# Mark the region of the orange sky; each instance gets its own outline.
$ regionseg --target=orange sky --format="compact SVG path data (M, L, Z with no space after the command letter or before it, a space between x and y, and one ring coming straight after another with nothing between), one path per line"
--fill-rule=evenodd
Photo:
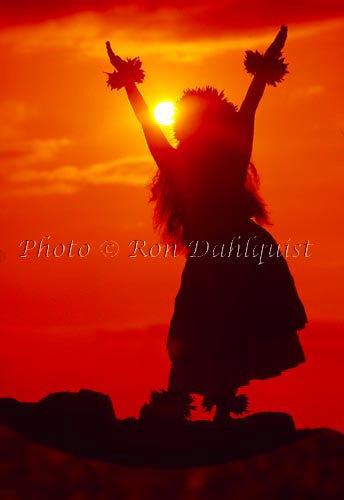
M157 10L152 3L123 3L111 10L111 2L100 2L96 10L89 1L85 12L80 5L73 12L61 2L50 10L34 1L32 11L25 13L18 5L6 10L0 40L2 64L0 108L1 250L0 268L2 312L0 322L2 341L0 393L24 398L37 397L59 385L40 383L34 365L40 365L49 380L57 376L59 361L52 356L49 366L41 362L52 344L62 358L71 346L85 356L85 341L90 355L98 341L95 332L111 332L115 339L131 328L136 328L134 336L126 335L125 350L129 364L137 345L137 331L154 331L155 325L168 325L184 259L128 259L127 243L133 239L144 239L153 244L160 239L152 231L147 184L154 169L141 132L123 92L111 92L106 88L104 71L111 71L104 49L105 40L110 39L114 48L122 56L141 56L147 76L141 89L151 106L162 100L176 100L185 87L210 84L222 89L233 103L240 103L251 78L243 71L243 54L246 49L263 49L272 38L281 22L289 22L290 33L285 53L290 65L290 74L279 88L268 88L257 115L253 160L261 175L262 191L268 203L274 224L272 232L278 241L312 242L311 258L289 261L312 324L335 324L332 331L339 332L344 317L342 304L344 275L342 252L344 236L341 230L344 145L343 73L341 65L344 55L344 19L340 4L320 2L272 8L268 1L264 3L269 13L264 19L252 2L247 3L248 16L235 2L220 2L215 10L202 1L197 12L190 2L183 11L177 1ZM87 259L19 258L18 243L23 239L39 240L49 234L53 243L90 242L91 252ZM121 250L118 258L104 258L97 248L105 239L119 240ZM64 377L72 386L93 382L81 369L76 380L71 372ZM111 377L111 365L118 361L114 351L112 363L107 357L107 371L96 387L107 391L106 379ZM24 382L19 367L26 363L35 375ZM335 336L336 350L344 354L344 344L338 332ZM317 326L316 340L327 333ZM37 345L41 345L42 353L37 355Z

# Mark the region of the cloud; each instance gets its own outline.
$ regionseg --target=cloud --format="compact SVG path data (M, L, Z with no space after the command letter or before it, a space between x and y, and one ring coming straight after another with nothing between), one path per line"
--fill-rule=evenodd
M36 138L30 139L26 137L28 125L38 113L38 110L33 108L31 104L19 100L5 99L0 102L0 112L2 119L0 123L0 149L1 171L2 172L24 164L28 165L50 160L56 157L57 153L66 146L72 144L72 140L66 137L40 138Z
M28 142L23 152L22 162L24 159L26 163L33 163L50 160L55 157L57 152L62 148L72 143L72 141L65 137L60 138L34 139Z
M319 95L325 92L325 87L322 85L313 85L307 88L307 95L310 96L314 96Z
M178 62L198 62L206 57L232 50L244 50L248 48L264 48L271 42L282 22L296 22L290 30L290 39L313 36L325 30L343 29L344 19L315 20L309 22L312 16L282 16L261 18L260 13L255 19L253 9L248 17L243 14L230 19L227 11L222 15L217 11L212 11L209 5L196 9L190 5L185 9L155 9L151 11L139 10L137 8L120 6L105 15L101 14L81 13L59 19L47 20L35 25L17 26L3 30L0 34L0 45L4 50L17 54L41 53L53 58L54 50L65 51L68 58L82 62L85 57L106 60L104 45L106 39L112 40L114 50L121 54L133 56L155 55L164 60L172 60ZM223 22L223 17L227 17L227 21Z
M326 90L324 85L320 84L316 84L312 85L296 88L294 92L293 93L292 97L297 100L302 100L320 96L320 95L324 94Z
M1 117L0 126L0 143L8 145L10 141L17 139L17 132L19 127L27 120L35 114L34 109L27 103L17 99L4 99L0 101L0 113Z
M117 159L107 162L94 164L83 168L73 165L61 166L50 170L32 169L24 169L8 174L5 181L7 187L5 196L11 195L30 195L34 196L49 195L53 193L60 194L70 194L80 189L85 186L92 185L117 184L136 186L143 186L147 185L155 170L154 164L150 157L146 156L136 156Z
M15 169L16 170L24 164L28 166L50 161L54 159L60 151L61 149L73 143L70 139L65 137L58 138L36 139L28 139L16 137L15 136L4 142L0 149L1 173L6 176L6 172L11 172Z
M123 18L120 14L126 13L126 22L131 21L139 25L141 19L145 19L146 29L150 30L158 17L165 17L165 23L174 23L176 31L183 32L186 37L191 32L200 34L206 31L216 33L233 29L266 27L284 22L302 22L312 20L333 18L344 14L344 6L342 0L333 0L329 2L325 0L307 0L283 2L277 2L273 0L262 0L258 2L251 0L227 0L214 2L210 0L200 0L196 3L192 0L166 0L162 3L151 0L132 1L117 0L114 7L114 0L75 0L71 2L67 0L53 0L49 2L42 0L18 0L11 2L2 2L0 9L1 26L8 26L37 23L47 20L61 18L84 12L103 14L113 23L118 17L121 22Z
M76 190L75 186L69 184L57 182L56 183L45 185L20 185L19 183L19 187L12 187L8 190L7 186L0 196L2 199L10 197L15 197L30 196L34 197L39 196L48 196L56 194L61 194L65 195L74 193Z

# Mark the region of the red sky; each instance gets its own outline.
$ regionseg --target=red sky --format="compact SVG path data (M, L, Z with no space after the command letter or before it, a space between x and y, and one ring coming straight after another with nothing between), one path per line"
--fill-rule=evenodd
M276 408L293 411L299 425L340 425L336 399L344 350L342 292L343 275L342 192L344 148L343 70L344 22L342 2L220 2L214 7L211 2L164 2L158 9L155 2L112 2L41 2L14 2L0 8L3 28L0 35L2 65L0 143L1 299L3 307L1 317L0 394L33 400L52 390L76 389L85 386L110 393L121 416L136 412L154 385L165 385L169 364L164 349L164 341L183 264L182 258L129 259L127 243L134 239L143 239L152 244L160 239L152 230L147 184L154 169L141 132L123 93L107 90L103 71L110 71L103 46L108 38L121 56L141 56L147 76L141 89L152 108L159 100L176 100L185 87L210 84L225 90L229 99L240 104L251 78L243 71L244 50L265 48L282 22L289 23L290 34L286 50L291 72L279 88L268 88L257 115L253 160L261 175L262 191L268 203L274 224L272 232L279 241L312 242L311 258L289 261L311 323L302 335L309 363L275 380L252 386L253 409ZM19 258L18 243L24 239L38 240L49 234L51 243L88 242L92 248L87 258ZM109 238L120 242L120 255L114 259L102 257L98 245Z

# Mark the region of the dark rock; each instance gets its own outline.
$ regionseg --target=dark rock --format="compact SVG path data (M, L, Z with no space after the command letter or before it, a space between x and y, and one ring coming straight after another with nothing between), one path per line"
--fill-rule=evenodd
M115 418L115 414L113 408L111 400L109 396L93 391L87 389L83 389L76 393L68 392L62 392L50 394L40 400L37 404L38 411L44 414L45 418L52 418L78 422L79 424L83 422L90 426L105 425L112 423Z
M173 465L182 466L219 463L234 459L249 457L272 450L297 440L299 436L296 430L291 416L283 413L260 413L232 420L224 424L217 424L207 421L186 421L166 419L146 419L137 420L133 418L122 420L116 419L109 396L87 390L82 390L77 393L66 392L51 394L36 403L21 403L13 399L0 399L0 423L24 433L27 437L62 450L72 452L81 456L134 465Z

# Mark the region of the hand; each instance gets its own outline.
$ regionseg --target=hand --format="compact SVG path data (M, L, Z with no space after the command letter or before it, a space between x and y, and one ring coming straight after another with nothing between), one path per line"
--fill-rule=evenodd
M106 42L106 47L107 51L110 61L110 63L114 66L116 70L119 70L127 63L117 55L116 56L112 49L109 41Z
M266 51L265 54L266 56L274 58L279 57L284 46L287 38L287 35L288 29L286 25L282 25L279 32L272 43Z
M142 63L138 57L132 59L128 58L124 60L115 54L112 49L109 40L106 43L107 52L111 63L114 66L115 70L113 73L106 73L108 76L107 84L111 89L116 89L118 90L129 85L129 84L142 83L144 79L145 75L144 71L142 69Z

